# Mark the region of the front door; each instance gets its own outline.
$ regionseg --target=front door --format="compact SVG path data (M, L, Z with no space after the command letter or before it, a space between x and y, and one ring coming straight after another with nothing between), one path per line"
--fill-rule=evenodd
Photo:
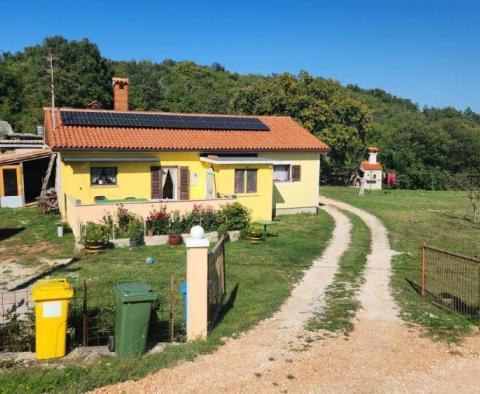
M20 166L16 165L17 166L8 166L0 167L0 206L5 207L13 207L11 208L21 207L23 204L22 194L21 175Z
M178 199L178 184L177 167L161 167L162 175L161 177L162 181L162 199L170 199L174 200Z

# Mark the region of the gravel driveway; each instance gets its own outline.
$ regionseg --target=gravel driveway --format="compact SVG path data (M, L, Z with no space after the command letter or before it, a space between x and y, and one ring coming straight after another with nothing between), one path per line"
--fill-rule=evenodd
M407 393L416 392L479 392L477 375L480 370L480 337L472 336L461 346L453 347L421 337L419 329L404 323L396 316L398 312L389 291L389 282L391 258L395 253L390 247L385 226L374 216L344 203L323 199L324 209L335 218L336 227L329 245L320 259L316 260L279 311L272 317L238 338L230 340L215 353L199 357L193 362L187 362L172 368L161 370L138 381L130 381L96 390L102 393L231 392L389 392ZM363 307L355 322L355 330L347 337L305 332L302 327L315 309L322 305L322 294L333 278L340 258L350 243L351 223L336 207L350 211L361 217L372 232L372 251L368 258L364 284L359 297Z

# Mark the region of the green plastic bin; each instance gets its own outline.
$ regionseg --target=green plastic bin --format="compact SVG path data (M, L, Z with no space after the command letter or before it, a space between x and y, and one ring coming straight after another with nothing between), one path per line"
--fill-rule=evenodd
M138 282L121 282L116 284L115 288L116 308L116 318L114 348L117 356L122 357L137 355L145 353L151 312L157 303L158 296L150 286L144 283Z

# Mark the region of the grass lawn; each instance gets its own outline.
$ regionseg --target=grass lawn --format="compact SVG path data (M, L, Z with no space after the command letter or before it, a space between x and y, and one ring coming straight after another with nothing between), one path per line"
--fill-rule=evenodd
M59 219L58 215L38 215L36 207L15 209L5 208L0 208L0 248L2 261L13 260L20 264L40 264L40 257L51 259L71 257L74 245L74 238L71 232L67 232L62 238L58 238L56 226Z
M465 220L466 215L471 217L469 202L460 192L450 191L420 191L394 190L386 192L382 191L367 191L363 198L358 198L358 189L339 187L321 187L321 194L339 200L344 201L374 214L381 219L389 231L392 247L402 253L394 258L391 283L395 298L401 307L403 319L424 325L428 334L436 338L451 341L457 341L472 330L471 321L440 309L425 301L412 288L407 280L421 284L421 267L420 246L423 241L430 245L467 255L480 255L480 224L474 224L469 220Z
M163 353L127 359L106 358L92 365L63 364L61 369L43 369L39 367L17 369L0 374L0 392L81 392L111 383L142 377L151 372L184 360L190 360L199 354L211 352L223 343L223 338L237 335L273 313L290 293L293 286L301 277L303 272L324 249L333 229L333 221L325 212L317 215L298 215L282 217L275 229L279 237L270 237L262 244L252 245L244 241L228 243L226 247L227 297L225 313L206 341L201 341L168 347ZM103 283L108 286L118 280L137 279L156 284L159 289L166 288L170 272L180 277L185 275L185 247L158 246L127 249L116 249L94 256L78 255L79 261L57 275L69 275L73 281L83 278ZM145 258L152 255L156 261L153 266L146 266Z
M371 238L368 228L358 216L344 211L343 213L348 216L352 223L351 243L349 248L342 257L333 282L327 288L325 294L325 305L315 315L309 322L307 328L313 331L315 330L322 329L333 332L337 332L347 335L354 329L353 319L357 311L361 306L357 298L357 294L361 286L364 282L363 272L366 264L367 256L370 252L370 244Z

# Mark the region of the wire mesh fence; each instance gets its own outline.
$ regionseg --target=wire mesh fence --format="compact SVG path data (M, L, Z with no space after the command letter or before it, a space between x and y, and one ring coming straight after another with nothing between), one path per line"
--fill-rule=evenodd
M458 314L468 317L480 323L480 260L476 258L462 255L422 244L422 295L438 306L448 309Z
M114 289L116 281L106 282L80 280L70 283L74 288L74 296L71 300L69 306L67 341L70 348L81 346L99 346L108 344L108 337L115 334L115 322L116 310ZM35 327L34 304L31 289L26 289L0 293L0 352L35 351ZM161 296L151 317L148 342L154 343L170 341L183 341L185 337L184 303L183 296L178 290L183 277L171 275L167 281L148 280L143 282L148 284Z

